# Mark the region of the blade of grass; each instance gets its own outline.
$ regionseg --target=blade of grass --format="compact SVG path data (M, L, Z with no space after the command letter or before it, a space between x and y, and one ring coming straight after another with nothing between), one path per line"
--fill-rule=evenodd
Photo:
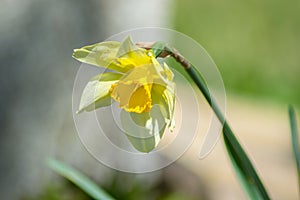
M52 159L48 159L47 161L47 165L54 171L67 179L72 182L84 191L90 196L95 199L100 200L112 200L115 198L113 198L88 178L84 175L80 173L80 172L69 166L56 160Z
M255 169L249 158L244 150L238 141L226 120L224 116L213 97L211 96L209 91L202 76L195 70L193 65L188 62L177 50L171 47L165 43L163 46L161 42L158 44L153 43L152 47L157 53L154 55L157 57L164 57L171 56L178 62L182 65L188 74L199 89L215 113L221 123L224 123L223 129L223 133L225 145L228 153L233 165L235 171L238 176L241 183L248 195L250 199L261 199L266 200L270 199L270 198Z
M300 192L300 161L299 148L298 137L298 133L296 117L295 111L293 107L293 106L290 105L288 110L289 114L290 125L291 129L291 135L293 151L296 163L297 168L298 180L298 192Z
M224 126L223 131L224 135L223 136L226 148L231 161L238 178L241 184L249 195L250 199L270 199L260 179L255 170L254 166L252 165L250 160L240 144L233 134L233 133L227 123Z
M214 111L221 123L224 122L223 130L223 134L226 148L233 165L235 171L242 185L249 196L250 199L256 199L254 200L263 199L265 200L270 199L268 194L257 173L254 167L246 153L238 141L217 104L213 98L210 94L208 89L206 85L200 77L199 77L194 69L194 66L191 65L188 69L187 67L186 70L192 79L198 87Z

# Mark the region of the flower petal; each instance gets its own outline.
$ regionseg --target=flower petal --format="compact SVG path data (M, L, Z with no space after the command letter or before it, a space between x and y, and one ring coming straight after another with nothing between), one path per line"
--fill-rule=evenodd
M141 48L140 48L134 44L130 36L128 36L122 43L118 51L116 56L119 57L121 57L125 55L129 52L135 51L138 50L145 50Z
M165 91L164 90L163 96L165 99L167 103L169 110L169 118L170 122L168 124L169 129L172 131L174 130L175 126L174 114L175 104L175 83L172 87L172 85L169 85Z
M135 113L149 112L151 108L151 85L144 84L144 85L139 82L133 81L122 81L122 80L116 83L114 83L111 87L110 91L111 93L111 97L115 99L118 103L119 101L119 106L129 112L137 112Z
M131 143L138 151L147 153L151 151L156 147L157 147L162 137L166 127L166 124L164 120L164 116L162 115L161 111L158 106L154 106L149 112L137 113L129 113L123 110L121 112L121 123L126 135Z
M83 47L79 49L74 49L73 58L74 58L84 63L85 63L97 66L114 70L121 72L125 72L129 69L123 69L119 64L115 62L116 56L117 53L121 45L121 43L120 42L112 41L106 41L104 42L95 44L88 46Z
M153 84L152 88L152 103L153 105L157 105L159 106L167 124L171 131L174 129L175 123L174 118L173 114L174 116L175 93L175 89L174 82L172 86L172 84L170 84L166 87L161 85L155 84Z
M83 47L79 49L74 49L73 57L81 62L109 69L124 73L130 70L135 67L146 64L150 63L153 56L153 52L152 54L151 51L138 47L134 45L130 37L127 37L122 43L115 41L107 41Z
M161 73L168 81L172 81L174 76L173 72L172 72L166 63L163 63L164 68L162 72Z
M147 50L143 48L140 48L133 43L130 37L127 37L123 42L120 47L117 53L117 63L126 68L131 69L133 68L142 66L146 64L150 64L152 62L152 58L154 58L154 55L151 50Z
M111 104L111 98L109 92L110 89L112 84L116 83L122 76L121 74L113 73L110 72L106 73L100 74L92 78L87 84L83 91L80 102L79 108L80 109L76 112L79 113L85 110L87 111L91 111L97 108L107 106Z

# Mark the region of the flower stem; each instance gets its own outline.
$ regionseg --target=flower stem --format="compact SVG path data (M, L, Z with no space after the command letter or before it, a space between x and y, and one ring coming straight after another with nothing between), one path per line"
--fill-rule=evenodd
M228 123L223 113L222 113L215 100L210 94L209 90L206 85L204 80L201 75L197 73L194 66L187 61L175 48L169 46L167 43L163 42L147 43L142 42L137 44L139 47L147 49L152 49L156 57L160 57L164 58L169 56L173 57L176 61L182 65L190 77L200 90L220 121L223 125L223 135L226 148L236 173L240 181L250 198L251 199L261 199L266 200L270 199L270 198L255 169L249 158L244 150L238 141Z
M223 129L223 133L224 139L227 144L227 149L232 155L236 160L237 164L238 164L242 171L246 171L246 174L240 174L241 178L245 179L249 184L256 188L262 194L258 195L264 198L262 199L270 199L267 192L255 170L255 169L247 155L238 141L229 125L214 99L210 94L209 91L204 82L197 74L194 68L191 64L190 67L185 67L186 71L197 86L200 90L222 124L224 122ZM251 195L251 198L255 198L255 195ZM254 189L248 188L246 190L252 190ZM257 193L252 191L251 193Z

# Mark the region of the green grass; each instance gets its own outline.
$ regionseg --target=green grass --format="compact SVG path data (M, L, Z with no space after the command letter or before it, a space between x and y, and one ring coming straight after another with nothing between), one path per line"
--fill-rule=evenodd
M283 103L292 103L300 106L300 92L299 88L300 78L300 12L300 1L296 0L278 1L280 0L269 0L261 1L257 0L243 1L236 0L220 1L215 0L209 1L201 1L189 0L183 1L177 0L176 3L174 23L175 29L184 33L190 36L200 43L209 53L213 58L219 68L223 78L228 93L237 93L272 100Z

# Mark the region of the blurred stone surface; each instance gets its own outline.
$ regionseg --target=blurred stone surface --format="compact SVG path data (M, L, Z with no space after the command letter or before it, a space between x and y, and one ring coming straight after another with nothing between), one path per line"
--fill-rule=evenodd
M154 1L150 2L140 1L122 1L88 0L84 1L76 0L26 0L22 1L14 0L3 0L0 6L0 58L1 62L0 75L0 123L2 130L0 134L0 154L1 158L0 169L0 191L2 199L17 199L21 196L37 193L43 188L43 184L49 179L49 169L44 165L46 157L56 157L80 167L85 172L94 172L95 177L105 174L109 169L96 162L86 151L80 142L73 123L71 107L71 100L73 83L79 63L71 57L72 49L101 41L112 34L131 28L142 26L168 26L166 20L167 13L164 8L169 1ZM155 9L148 9L152 5Z

